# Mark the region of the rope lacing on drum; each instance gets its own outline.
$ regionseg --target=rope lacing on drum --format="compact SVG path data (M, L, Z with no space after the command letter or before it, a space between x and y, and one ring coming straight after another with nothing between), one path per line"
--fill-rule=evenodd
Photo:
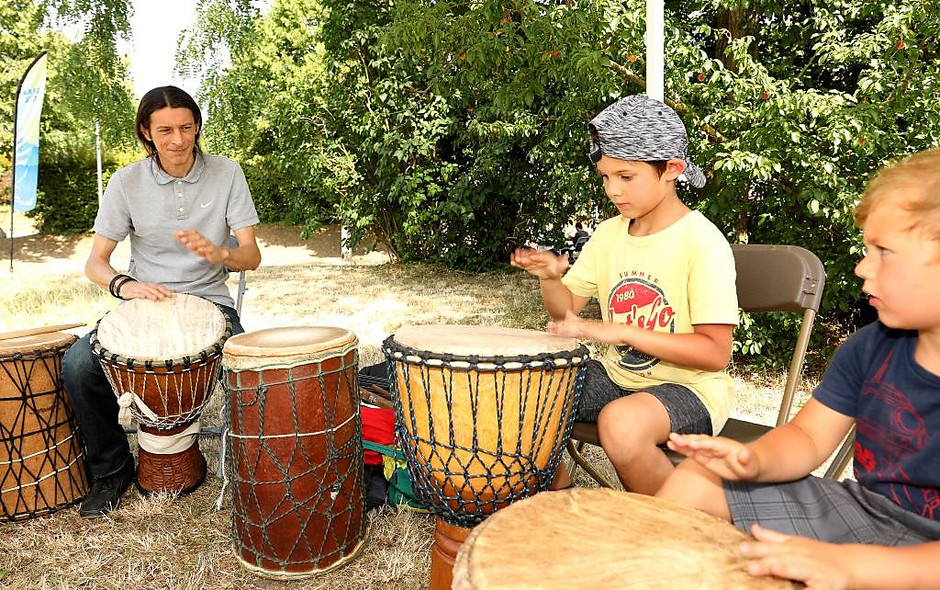
M89 482L85 468L83 447L73 413L61 387L61 357L70 344L26 352L18 351L0 359L0 367L5 380L15 386L15 396L0 396L9 408L16 404L16 411L5 411L0 426L0 454L9 459L1 463L4 487L0 491L0 518L9 521L25 520L70 506L81 500L88 488ZM28 439L30 448L41 448L38 452L24 453L24 444ZM37 383L52 383L52 389L37 390Z
M460 355L417 350L397 343L392 335L383 344L396 415L396 430L407 460L414 490L421 501L439 511L442 519L457 526L473 526L498 509L547 487L559 463L570 433L583 382L583 369L589 353L582 345L574 350L533 355L506 356ZM456 384L469 393L468 404L472 426L469 444L459 444L458 439L467 439L467 432L457 434L454 429ZM496 429L494 442L492 432L487 432L484 446L480 411L491 402L493 414L485 417ZM432 391L443 396L443 404L433 402ZM447 415L439 416L430 411L443 406ZM481 398L485 391L494 393L492 401ZM418 407L427 424L418 423ZM573 396L567 397L567 386L573 386ZM514 433L506 426L513 423Z
M223 384L230 421L225 427L223 452L229 467L223 470L223 488L215 507L220 510L226 486L231 482L233 502L232 536L240 556L251 555L256 565L270 576L276 568L283 572L317 570L335 566L365 539L366 521L362 514L364 503L361 425L358 409L357 351L353 349L352 361L340 357L336 368L310 370L310 363L284 364L240 370L223 367ZM271 395L290 397L293 434L263 432ZM298 531L307 533L290 538L273 538L275 526L287 519L297 519ZM266 513L260 508L269 504L271 486L283 487L277 510ZM345 401L351 414L340 419L336 410L343 391L352 398ZM322 428L310 429L309 413L322 407ZM311 400L311 391L334 392L336 399ZM350 497L349 489L359 490L360 497Z
M196 355L202 362L193 362L193 355L186 355L179 359L147 360L143 361L118 354L105 348L97 337L97 327L91 332L89 341L94 355L98 357L107 378L117 398L119 407L119 423L129 427L132 418L141 424L153 428L167 430L189 424L198 419L213 392L221 370L221 348L231 335L231 322L226 318L224 332L217 341ZM149 401L146 400L148 387L151 391Z

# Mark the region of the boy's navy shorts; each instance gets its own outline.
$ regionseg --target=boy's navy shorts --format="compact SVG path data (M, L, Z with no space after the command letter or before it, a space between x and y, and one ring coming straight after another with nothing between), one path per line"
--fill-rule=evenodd
M657 398L665 407L670 418L672 432L683 434L712 434L711 417L703 402L690 388L680 384L668 383L638 390L631 390L622 388L612 381L599 361L591 358L586 364L586 371L576 419L580 422L588 422L595 423L601 410L607 403L639 391L643 391Z
M918 544L940 539L940 523L905 510L884 496L871 491L852 480L838 481L809 476L792 482L778 483L760 483L736 481L725 481L724 486L733 524L749 533L751 525L755 523L774 531L835 543L856 543L895 546Z

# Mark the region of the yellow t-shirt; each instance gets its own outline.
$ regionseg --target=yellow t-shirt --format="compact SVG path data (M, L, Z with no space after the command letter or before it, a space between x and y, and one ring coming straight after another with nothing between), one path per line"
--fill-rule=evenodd
M717 228L699 212L692 211L668 227L652 235L639 237L628 235L629 220L619 216L601 223L583 249L575 264L561 280L572 293L584 297L597 297L605 322L632 324L652 330L678 334L692 333L694 324L738 324L734 258L728 242ZM624 345L610 345L600 360L610 378L621 387L636 390L665 383L675 383L687 386L698 395L710 413L714 433L718 433L728 418L734 398L733 382L725 372L703 371L663 361Z

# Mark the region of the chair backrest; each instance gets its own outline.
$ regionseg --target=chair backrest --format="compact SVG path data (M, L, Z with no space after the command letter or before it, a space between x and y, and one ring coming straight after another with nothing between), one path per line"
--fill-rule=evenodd
M798 246L753 244L736 244L731 246L735 260L737 276L736 284L739 307L746 312L778 311L802 313L802 323L792 357L787 380L776 424L781 425L788 421L790 412L804 362L815 318L822 300L826 277L824 265L812 252Z
M240 318L241 316L243 299L246 288L246 272L243 270L239 272L238 285L236 299L236 304L235 308ZM230 234L228 245L231 248L237 248L239 244L235 236Z

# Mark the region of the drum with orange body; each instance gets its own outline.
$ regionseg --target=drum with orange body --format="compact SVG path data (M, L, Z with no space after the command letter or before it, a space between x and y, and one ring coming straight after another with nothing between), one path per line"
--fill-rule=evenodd
M214 303L202 298L183 294L176 295L158 302L136 299L125 302L106 314L91 333L90 342L93 354L97 357L118 399L122 423L129 425L131 417L139 423L137 485L145 493L189 493L200 485L206 476L206 461L199 448L200 417L216 386L220 375L222 347L231 334L231 323Z
M390 365L390 378L400 439L417 498L438 513L431 555L430 589L441 590L451 587L451 572L456 552L473 525L499 509L549 487L570 434L589 352L574 339L559 337L542 332L495 327L431 325L402 327L384 342L383 350Z
M605 489L574 489L541 494L506 508L475 527L458 551L453 571L453 590L505 590L536 587L545 590L592 590L599 588L658 590L693 588L700 590L750 590L794 588L790 582L772 578L754 578L746 572L746 560L740 553L740 544L749 537L728 523L699 511L653 497Z
M422 502L440 511L442 520L457 526L472 526L501 507L548 487L568 439L583 378L582 370L589 352L574 339L555 336L543 332L496 327L492 326L404 326L384 342L384 353L392 366L391 379L402 444L416 492Z
M52 332L0 340L0 515L5 520L21 520L48 513L70 506L81 500L87 492L89 484L80 434L70 405L61 383L61 367L63 354L76 339L75 335L59 332Z
M358 339L351 331L328 327L295 327L267 329L235 336L225 344L223 356L223 380L230 423L225 438L233 490L232 527L235 553L242 566L263 576L278 579L303 578L341 566L357 556L364 546L366 533L364 471L358 391Z

